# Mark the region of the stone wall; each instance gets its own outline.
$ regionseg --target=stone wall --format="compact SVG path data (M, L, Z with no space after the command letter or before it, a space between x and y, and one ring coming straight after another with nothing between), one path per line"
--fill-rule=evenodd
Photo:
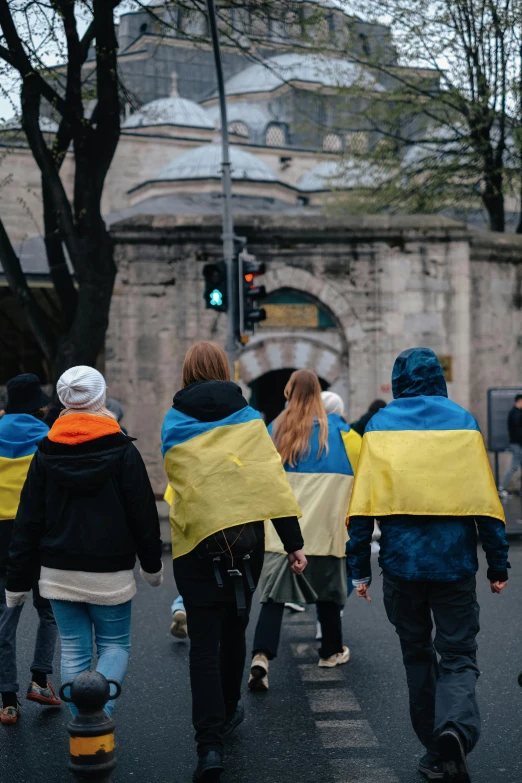
M248 394L248 384L268 371L284 368L311 367L345 398L350 419L359 416L376 396L391 400L390 377L394 359L403 349L421 344L453 359L453 380L449 385L450 397L473 410L485 430L486 422L480 389L497 383L499 356L489 366L487 356L499 346L486 349L488 323L496 322L498 332L511 334L520 317L507 290L519 280L515 259L492 263L472 257L473 248L466 228L441 217L356 217L339 221L315 217L278 216L243 218L236 221L236 232L249 238L249 248L267 267L264 283L269 292L290 288L312 297L332 314L336 326L328 329L261 328L243 352L239 362L240 377ZM219 217L185 218L145 216L130 219L113 227L119 270L107 340L106 371L111 393L123 402L128 430L137 437L157 491L162 489L164 480L158 442L161 422L180 383L182 360L187 349L197 339L212 339L224 344L225 316L204 309L202 267L205 262L222 257ZM509 365L502 376L502 384L517 383L522 346L510 336ZM485 335L479 337L477 318ZM486 292L499 291L492 299Z

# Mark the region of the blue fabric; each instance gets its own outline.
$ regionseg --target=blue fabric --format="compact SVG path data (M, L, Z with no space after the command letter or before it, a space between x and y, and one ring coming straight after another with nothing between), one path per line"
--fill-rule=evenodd
M445 377L439 360L436 355L431 349L423 348L414 348L402 352L396 359L392 373L392 389L394 398L425 396L438 396L447 397L447 387Z
M35 454L38 442L48 435L49 429L44 422L29 414L5 414L0 420L0 457L16 459Z
M179 611L185 611L185 608L183 596L180 593L174 600L171 607L171 613L174 614L174 612Z
M161 450L163 457L173 447L214 429L229 425L243 424L261 418L259 412L248 406L223 419L209 422L204 422L189 416L174 408L169 409L165 417L161 432L162 443Z
M380 431L399 431L414 430L418 431L433 430L472 430L479 431L478 424L473 416L454 402L442 396L419 396L414 398L403 398L394 400L374 415L365 429L365 433Z
M131 601L112 606L98 605L73 601L50 600L61 640L61 683L72 682L77 675L90 669L93 656L93 627L95 636L97 659L96 671L101 673L109 680L115 680L121 685L124 680L130 654ZM116 700L109 700L104 709L107 715L111 715L116 704ZM69 709L74 716L79 712L73 704L69 704ZM115 693L112 685L111 694Z
M319 449L319 437L320 427L318 422L314 422L310 443L310 450L308 455L298 461L294 468L285 463L284 467L286 472L311 473L332 473L352 476L354 473L348 458L341 432L350 432L350 427L340 415L336 414L327 415L328 423L328 450L324 450L320 458L317 457ZM272 436L273 423L267 428Z

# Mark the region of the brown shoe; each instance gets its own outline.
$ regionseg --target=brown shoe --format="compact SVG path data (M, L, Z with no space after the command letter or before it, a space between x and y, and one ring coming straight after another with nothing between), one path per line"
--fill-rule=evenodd
M174 612L172 618L172 622L170 631L172 635L176 638L181 639L186 639L188 635L187 624L187 618L186 611L182 610L178 610Z
M0 723L4 725L12 725L17 723L20 713L19 706L9 706L0 710Z

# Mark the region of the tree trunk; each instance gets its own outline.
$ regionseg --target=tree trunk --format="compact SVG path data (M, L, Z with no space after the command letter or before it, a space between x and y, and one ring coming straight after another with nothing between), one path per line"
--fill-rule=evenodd
M485 181L485 189L482 197L485 208L488 214L490 230L498 232L505 232L505 209L503 189L503 180L501 172L497 171L491 174L486 174Z

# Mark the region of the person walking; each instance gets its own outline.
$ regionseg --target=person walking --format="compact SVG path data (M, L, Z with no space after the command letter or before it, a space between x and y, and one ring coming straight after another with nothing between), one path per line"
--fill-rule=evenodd
M372 402L369 407L367 412L351 424L352 429L356 431L361 437L364 435L365 429L372 418L378 411L386 407L386 402L382 400L378 399Z
M7 607L5 595L8 553L22 489L38 443L48 432L48 427L43 421L50 399L42 390L38 377L33 374L21 374L10 380L6 385L8 398L5 413L0 419L0 691L2 698L0 713L0 724L9 725L17 723L20 713L18 695L19 689L16 660L16 637L22 606ZM40 595L38 588L39 567L36 563L30 575L30 587L33 592L33 604L38 614L38 624L33 661L30 667L31 680L25 698L45 706L59 707L61 703L56 696L48 677L52 672L57 630L50 603Z
M156 503L144 463L131 438L123 434L117 421L105 407L106 385L103 376L92 367L78 366L67 370L57 382L57 394L65 409L38 446L25 483L13 531L9 555L6 596L8 606L20 608L28 593L36 564L41 563L39 587L42 596L50 600L61 638L62 655L61 668L62 682L71 681L80 673L90 669L93 652L93 629L96 643L97 669L109 680L123 683L130 651L131 600L136 591L133 569L137 555L141 564L141 575L151 586L158 586L162 581L161 543ZM115 707L111 699L104 708L109 716ZM71 713L76 714L75 705L70 705Z
M498 490L501 497L506 498L510 496L507 488L518 469L522 467L522 394L515 395L514 404L509 413L507 421L512 459L511 464Z
M486 554L491 591L499 595L507 585L509 564L504 514L495 486L483 440L476 420L464 409L448 399L444 373L436 355L430 349L418 348L405 351L395 361L392 377L394 401L374 416L366 428L350 506L347 563L359 596L369 600L368 589L371 582L370 546L375 518L379 519L381 531L379 563L383 571L385 609L399 636L407 678L412 726L426 751L419 763L419 771L429 779L466 783L470 781L466 758L480 738L480 715L475 693L478 674L476 637L479 631L479 608L476 597L477 529Z
M190 670L195 738L197 743L198 761L193 780L207 783L218 780L224 768L223 759L224 739L243 721L244 711L240 698L246 651L245 632L248 622L253 592L259 579L264 558L264 519L272 519L287 553L289 567L300 574L306 565L298 517L300 512L276 451L258 412L249 407L238 386L231 382L226 353L216 344L200 341L187 352L183 367L182 389L174 396L173 406L165 416L162 431L162 454L172 494L170 514L174 576L185 606L190 647Z
M285 389L288 404L269 429L303 513L301 524L308 561L306 575L293 575L284 568L284 554L269 524L267 528L266 553L260 588L262 607L255 633L249 684L252 691L268 691L269 662L277 656L285 602L316 603L322 638L318 663L320 667L331 667L348 662L351 653L342 641L341 611L347 597L345 555L347 511L362 438L337 414L326 414L321 398L321 389L317 376L310 370L299 370L292 374Z

